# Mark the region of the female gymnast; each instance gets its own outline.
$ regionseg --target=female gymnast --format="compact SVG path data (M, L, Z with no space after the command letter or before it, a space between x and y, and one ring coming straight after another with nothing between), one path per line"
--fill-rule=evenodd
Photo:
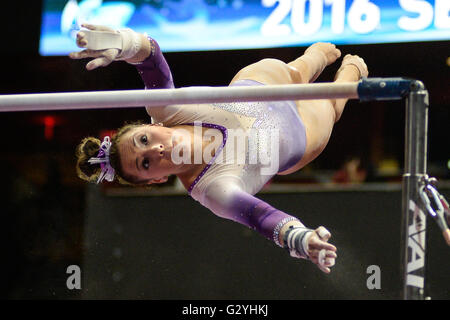
M139 185L166 182L169 175L176 175L192 197L220 217L233 220L255 230L281 247L287 249L291 256L310 260L326 273L330 273L330 269L335 263L337 248L328 242L331 236L330 232L322 226L314 230L305 227L298 218L278 210L254 196L275 174L285 175L299 170L318 156L325 147L330 137L334 124L341 116L348 99L331 99L327 100L316 100L188 105L171 105L147 108L152 123L135 125L125 125L111 138L105 137L103 141L91 137L83 139L77 150L77 171L80 178L92 182L117 179L121 183ZM171 72L158 44L154 39L129 29L114 30L108 27L85 24L77 35L77 45L85 50L69 54L72 59L93 58L85 67L89 70L109 65L112 61L123 60L135 66L142 78L146 88L174 88ZM265 59L241 69L231 81L230 86L290 84L313 82L325 68L340 57L341 53L332 43L317 43L310 46L301 57L287 64L275 59ZM354 55L346 55L335 77L335 82L355 82L368 75L367 67L362 59ZM246 143L237 151L239 144L234 143L236 132L246 135ZM270 161L258 161L254 154L255 149L262 158ZM240 157L246 161L237 161L235 154Z

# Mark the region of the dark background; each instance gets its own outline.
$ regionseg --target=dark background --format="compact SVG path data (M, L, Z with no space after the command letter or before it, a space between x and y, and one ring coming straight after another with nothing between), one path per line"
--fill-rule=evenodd
M254 299L262 300L323 299L401 299L403 273L400 267L400 257L403 251L400 246L401 204L401 188L369 188L361 186L358 190L349 189L316 191L301 189L280 193L265 193L259 195L263 200L284 211L299 216L307 226L317 226L324 224L332 231L333 237L332 241L338 248L336 264L329 275L322 273L315 265L303 260L293 259L285 252L250 229L216 217L198 203L185 196L174 195L161 198L135 195L126 197L92 188L87 201L85 237L86 249L83 262L84 279L82 297L88 299L196 299L237 300ZM448 274L449 251L435 223L429 219L428 224L426 281L427 295L434 299L449 299L450 278ZM381 289L369 290L367 286L368 273L367 268L373 265L380 267ZM446 188L441 191L448 197L450 189ZM56 292L64 292L64 288L53 287ZM108 212L108 223L105 223L105 212Z
M119 287L113 296L106 295L100 286L96 296L87 292L70 292L65 289L65 268L72 263L89 268L89 249L87 243L92 225L87 223L92 212L88 199L99 190L89 188L76 177L74 151L80 140L87 135L98 136L102 130L112 130L129 120L148 119L144 109L137 109L14 113L2 113L1 139L2 195L4 206L1 211L4 229L5 283L4 297L13 299L30 298L173 298L209 298L201 288L186 294L178 293L126 293L125 287ZM120 62L103 69L89 72L84 69L85 61L73 61L66 57L41 57L38 53L41 1L9 2L1 13L1 67L0 94L43 92L137 89L144 87L133 66ZM328 147L316 161L297 174L275 178L273 183L310 183L330 182L330 177L352 156L362 159L364 169L369 173L364 184L378 183L398 184L401 180L404 138L404 107L402 102L376 102L364 103L350 101L341 119L336 125ZM448 137L450 68L447 64L450 41L340 46L343 56L348 52L365 58L371 77L408 77L423 80L430 94L429 131L429 173L442 181L450 178L447 163L449 159ZM172 70L177 87L201 85L226 85L241 68L260 59L270 57L289 62L303 53L304 47L180 53L169 53L165 55ZM390 289L383 294L368 296L366 291L323 296L311 289L309 298L396 298L394 279ZM167 248L158 252L154 241L143 234L138 239L149 241L144 246L161 258L171 254ZM245 260L241 251L228 261L219 260L210 264L224 268L242 258L250 269L254 260ZM170 197L154 197L142 203L160 208L172 201ZM326 69L317 81L331 81L338 67L339 63ZM344 206L333 210L343 224L352 224L352 217L344 215ZM240 250L240 245L245 246L245 240L228 236L230 250ZM361 204L339 195L326 201L342 201L363 211ZM296 296L287 291L278 295L264 295L268 298L308 298L308 294ZM263 294L242 291L237 297L264 298ZM139 224L153 217L128 217L130 224ZM109 227L111 210L108 206L103 213L105 228ZM211 293L210 298L232 298L235 293L231 288L224 296ZM198 239L207 247L203 253L207 252L214 235L209 235L210 239ZM284 252L271 248L263 253L284 256ZM242 271L234 276L237 281L246 278L249 271ZM447 249L440 257L448 267L449 256ZM195 257L197 249L194 245L185 255ZM319 215L319 223L327 224L327 214ZM173 215L173 224L179 228L179 216ZM438 286L436 296L449 298L441 290ZM133 207L125 189L121 195ZM126 237L126 231L121 241L125 244L134 239ZM384 223L377 225L377 232L383 234ZM378 202L374 196L366 205L371 206ZM398 235L388 239L398 246ZM138 265L142 261L138 253L133 258ZM392 213L397 218L399 213L394 203ZM228 278L216 278L223 286ZM170 286L163 281L160 285L169 290ZM398 259L389 267L398 268ZM376 251L376 241L368 249ZM158 266L159 273L164 271L164 264ZM285 257L282 262L288 266L290 260ZM97 254L98 264L103 259L101 254ZM210 214L213 221L223 222ZM315 272L308 267L308 274ZM265 247L271 244L256 244ZM171 275L161 273L162 277Z

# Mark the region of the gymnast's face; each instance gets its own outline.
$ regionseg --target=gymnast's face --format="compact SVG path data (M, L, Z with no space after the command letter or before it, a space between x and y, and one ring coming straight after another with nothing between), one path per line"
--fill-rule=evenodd
M173 147L173 129L157 125L142 125L134 128L125 133L120 140L118 148L120 156L120 161L124 177L130 177L134 183L161 183L166 182L169 175L173 173L176 167L171 160L171 154Z

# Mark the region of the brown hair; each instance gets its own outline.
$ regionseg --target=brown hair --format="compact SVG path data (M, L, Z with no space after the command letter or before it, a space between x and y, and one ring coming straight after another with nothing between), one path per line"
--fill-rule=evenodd
M99 139L92 137L88 137L83 139L76 149L76 155L77 159L76 170L79 177L86 181L96 183L97 180L101 172L100 164L91 164L87 161L92 157L96 157L99 151L101 143ZM120 161L120 156L118 146L123 135L132 129L144 124L138 122L136 123L126 123L125 125L118 129L117 133L111 138L110 159L110 165L115 169L115 178L119 183L127 185L136 185L144 183L146 181L135 181L135 178L124 175Z

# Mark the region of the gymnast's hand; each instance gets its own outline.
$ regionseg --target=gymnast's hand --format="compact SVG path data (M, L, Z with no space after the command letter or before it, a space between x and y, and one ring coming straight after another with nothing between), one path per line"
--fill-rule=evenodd
M94 25L85 23L81 25L85 30L81 30L77 33L76 42L77 46L81 48L85 48L85 50L70 53L69 57L73 59L94 58L86 66L87 71L102 67L108 66L111 62L119 60L124 60L131 63L143 60L135 58L144 55L148 55L150 51L150 44L145 36L137 33L130 29L123 29L115 30L106 26ZM140 52L145 50L145 53Z
M325 273L329 273L331 272L330 268L335 264L335 259L337 258L336 251L336 247L328 242L332 234L325 228L321 226L315 230L308 229L304 227L297 226L293 226L285 232L283 242L288 248L291 256L298 258L307 259L316 264L319 269Z
M88 34L82 30L77 33L76 39L76 43L78 47L87 49L77 52L73 52L69 54L69 57L73 59L94 58L86 66L86 70L91 70L95 69L99 67L103 67L108 66L111 62L115 60L119 54L120 49L116 48L110 48L99 50L94 50L89 48L90 44L88 38L91 38L91 40L95 40L94 37L88 37ZM102 32L109 33L116 33L116 31L108 27L88 24L82 24L82 27L92 31ZM102 34L98 33L98 37Z
M331 273L330 267L334 266L337 255L336 253L337 249L334 245L328 243L328 241L331 237L331 233L325 228L321 226L312 232L308 239L307 244L307 251L309 258L309 260L316 264L318 268L322 271L326 273Z

